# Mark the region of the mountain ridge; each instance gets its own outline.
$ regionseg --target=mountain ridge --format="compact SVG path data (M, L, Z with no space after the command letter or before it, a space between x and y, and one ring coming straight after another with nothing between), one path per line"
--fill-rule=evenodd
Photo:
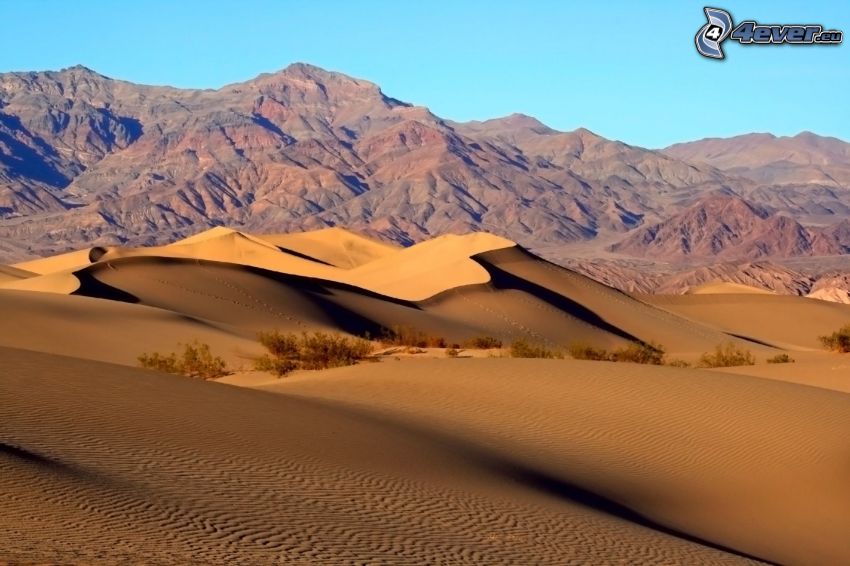
M533 117L518 113L483 121L455 122L386 95L376 83L299 62L280 70L214 89L184 89L146 85L112 79L80 65L57 71L0 73L0 261L53 253L94 245L160 245L220 224L261 232L288 232L340 225L405 246L444 233L491 231L530 248L561 249L560 258L567 258L573 245L588 247L605 257L611 248L638 258L653 252L634 248L635 235L719 194L745 200L771 214L799 219L806 231L814 223L839 244L828 250L846 254L848 233L841 223L850 217L849 184L799 181L812 171L804 156L845 155L841 140L801 134L803 147L782 171L791 182L765 186L758 169L778 151L773 145L752 157L754 174L735 165L724 171L740 140L733 139L720 160L709 155L703 140L655 151L604 138L582 127L572 132L557 131ZM818 171L843 180L844 162L817 164ZM693 247L706 250L704 260L733 257L696 242ZM752 250L741 250L740 257L752 257Z

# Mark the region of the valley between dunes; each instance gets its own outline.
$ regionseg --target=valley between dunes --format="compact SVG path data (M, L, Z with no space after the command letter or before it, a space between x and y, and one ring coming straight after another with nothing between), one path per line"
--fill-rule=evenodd
M732 564L737 563L838 564L850 562L850 442L850 358L823 350L817 338L850 322L850 305L755 292L740 285L710 284L682 296L631 296L534 256L509 240L484 233L444 236L402 249L337 228L294 234L258 235L217 228L172 244L147 248L98 247L0 268L0 563L81 563L227 564L310 563ZM468 351L451 360L441 348L380 356L380 361L277 378L250 369L261 352L258 331L327 331L376 336L401 325L460 343L480 335L556 348L575 342L613 350L637 341L662 345L670 358L691 362L727 341L754 354L756 365L712 370L559 359L509 359L504 350ZM167 352L194 339L207 344L236 371L215 383L135 368L141 352ZM766 364L767 359L785 352L796 360L793 364Z

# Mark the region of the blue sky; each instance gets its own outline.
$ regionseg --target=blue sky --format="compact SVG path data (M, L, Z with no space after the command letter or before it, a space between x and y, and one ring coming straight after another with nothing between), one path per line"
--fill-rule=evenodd
M483 119L519 112L529 114L558 129L569 130L584 126L604 136L648 147L660 147L679 141L760 131L786 135L808 130L850 141L850 47L743 47L726 41L727 61L705 60L694 51L693 36L705 22L701 3L689 0L501 2L497 0L367 1L343 0L283 1L116 1L0 0L0 71L43 70L83 64L109 76L143 83L193 87L217 87L302 61L377 82L389 96L430 107L437 114L454 120ZM766 23L814 23L850 32L850 1L711 1L710 5L730 10L736 20L753 19Z

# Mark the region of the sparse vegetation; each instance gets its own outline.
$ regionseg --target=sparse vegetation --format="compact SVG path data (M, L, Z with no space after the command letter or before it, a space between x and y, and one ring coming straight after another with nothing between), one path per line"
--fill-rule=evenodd
M296 369L304 369L313 370L352 365L368 357L372 350L372 344L364 339L338 334L319 332L297 334L272 331L260 333L258 337L261 344L270 352L255 360L255 369L270 372L280 377Z
M820 341L827 349L841 353L846 353L850 352L850 323L829 335L819 337Z
M224 376L228 374L225 361L220 357L212 355L209 345L195 341L190 344L186 344L181 354L172 352L164 355L157 352L141 354L137 359L140 366L144 368L169 373L204 379L211 379Z
M449 347L451 348L447 348L445 352L447 357L454 358L458 357L461 352L460 350L454 347Z
M512 358L533 358L556 359L563 359L563 354L559 351L550 349L544 346L536 344L532 344L524 340L516 340L511 344L510 353Z
M685 368L691 367L690 363L686 361L678 359L668 360L665 365L672 367Z
M793 363L796 361L786 353L782 353L774 356L766 360L768 364L776 364Z
M755 361L753 354L748 350L740 348L730 341L716 346L715 351L704 353L699 360L698 367L707 368L715 368L754 365Z
M479 336L471 338L464 343L464 346L468 348L483 349L492 349L501 348L503 344L502 340L492 336Z
M606 349L592 347L588 344L580 342L574 342L568 346L568 352L573 359L580 360L603 361L610 361L610 355Z
M380 340L383 346L402 346L420 348L445 348L449 346L447 340L443 337L427 333L409 326L395 326L390 330L386 331L382 336Z
M610 357L611 361L655 365L664 365L665 349L659 344L654 343L632 342L629 345L614 351Z
M628 345L611 352L602 348L597 348L581 342L571 343L568 349L570 356L577 360L608 361L643 364L660 365L664 363L665 350L661 345L653 343L633 342Z

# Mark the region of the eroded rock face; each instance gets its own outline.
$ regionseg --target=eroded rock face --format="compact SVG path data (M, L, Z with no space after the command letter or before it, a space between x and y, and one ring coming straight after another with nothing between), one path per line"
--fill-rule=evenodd
M793 183L775 187L763 184L764 174L747 174L747 163L715 158L716 168L698 146L652 151L603 138L584 129L561 133L528 116L515 115L483 122L455 123L385 95L376 84L297 63L281 71L215 90L191 90L146 86L110 79L81 66L54 72L0 74L0 262L86 247L165 243L220 224L258 232L282 232L340 225L404 244L450 232L488 231L503 235L527 247L556 249L558 258L570 257L570 244L581 243L605 256L606 245L627 257L703 260L845 253L850 249L850 232L838 222L850 217L850 187L801 184L804 177L788 174ZM785 169L831 171L844 156L841 141L808 135L782 141L783 147L801 146ZM775 151L773 137L758 137L745 145L754 155L751 167L764 167ZM804 220L811 217L832 228L813 227Z

